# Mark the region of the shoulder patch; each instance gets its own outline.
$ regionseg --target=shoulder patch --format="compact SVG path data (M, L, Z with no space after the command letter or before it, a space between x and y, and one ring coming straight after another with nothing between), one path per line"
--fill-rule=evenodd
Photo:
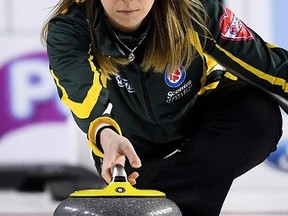
M239 41L250 40L254 39L254 38L251 32L247 26L229 9L226 7L222 16L221 16L219 25L221 33L221 37L224 39L229 40Z

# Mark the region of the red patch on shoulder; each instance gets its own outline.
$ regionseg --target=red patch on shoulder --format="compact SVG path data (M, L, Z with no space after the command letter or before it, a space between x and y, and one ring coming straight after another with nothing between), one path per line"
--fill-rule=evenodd
M235 15L230 9L226 8L225 9L225 10L222 16L221 16L219 25L221 33L221 37L224 39L237 41L246 40L250 40L254 39L254 38L251 32L245 24L238 18Z

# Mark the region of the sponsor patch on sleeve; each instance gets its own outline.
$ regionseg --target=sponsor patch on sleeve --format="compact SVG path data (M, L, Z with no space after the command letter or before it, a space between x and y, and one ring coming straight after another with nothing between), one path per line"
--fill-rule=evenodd
M222 16L221 16L219 25L220 25L221 36L223 39L237 41L251 40L254 39L253 35L249 29L231 10L226 7Z

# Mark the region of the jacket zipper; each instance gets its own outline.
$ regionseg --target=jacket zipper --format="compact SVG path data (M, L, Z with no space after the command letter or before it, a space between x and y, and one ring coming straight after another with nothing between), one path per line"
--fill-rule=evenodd
M154 122L155 123L157 123L157 120L153 110L149 95L148 87L147 86L145 74L143 72L139 71L140 77L140 81L142 89L144 100L145 105L147 114L150 120Z
M167 137L167 129L165 125L163 125L158 121L156 116L153 110L151 102L149 95L149 93L146 81L145 74L142 72L140 72L140 77L144 100L145 105L147 114L150 120L157 124L162 125L162 132L163 137L162 137L164 142L167 142L168 138Z

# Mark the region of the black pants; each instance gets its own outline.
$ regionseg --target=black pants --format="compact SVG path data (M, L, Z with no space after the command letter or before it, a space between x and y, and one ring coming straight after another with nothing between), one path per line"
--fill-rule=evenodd
M278 105L265 94L240 82L236 85L230 83L222 85L214 91L200 100L195 107L189 121L191 125L189 140L185 142L179 152L165 159L156 160L147 165L144 162L136 188L150 188L162 191L180 207L183 216L215 216L219 215L224 201L234 179L262 162L268 157L270 153L276 150L277 144L282 134L282 118ZM149 179L149 183L143 183L145 179Z

